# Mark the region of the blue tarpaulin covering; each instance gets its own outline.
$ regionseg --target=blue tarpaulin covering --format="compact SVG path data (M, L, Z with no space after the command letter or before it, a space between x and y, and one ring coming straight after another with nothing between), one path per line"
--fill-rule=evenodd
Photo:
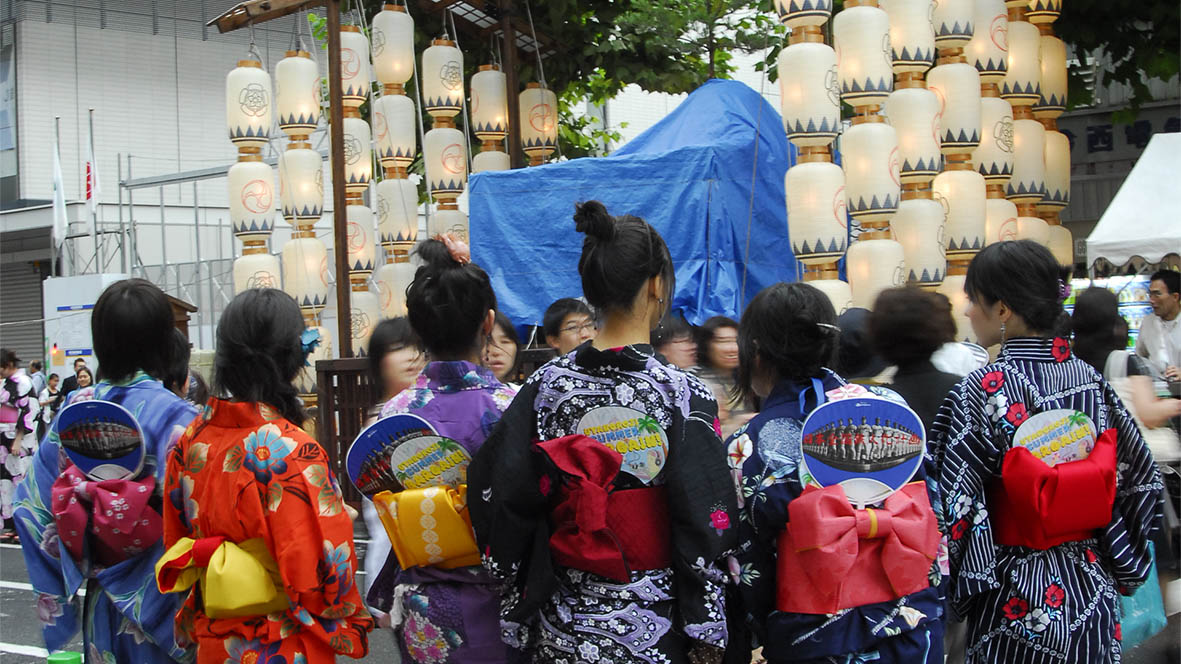
M784 135L780 114L749 86L735 81L711 80L689 95L672 113L609 157L579 159L521 170L475 174L469 184L469 207L473 260L490 274L501 310L518 325L539 324L545 308L557 298L582 296L577 266L583 237L574 230L574 203L592 199L602 200L612 215L631 214L644 218L660 232L669 247L676 269L677 288L672 306L696 325L713 315L736 316L758 291L774 282L795 280L798 268L788 240L784 195L784 174L795 158Z

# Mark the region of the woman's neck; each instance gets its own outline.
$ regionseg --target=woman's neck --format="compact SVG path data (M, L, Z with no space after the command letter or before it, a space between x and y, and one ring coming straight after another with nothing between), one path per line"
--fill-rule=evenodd
M592 343L595 348L602 350L637 344L646 344L651 342L651 331L647 321L647 316L635 316L627 312L613 313L607 315L603 325Z
M432 351L430 357L432 362L439 361L450 362L463 361L478 365L482 364L483 351L482 348L475 348L465 352L448 354Z

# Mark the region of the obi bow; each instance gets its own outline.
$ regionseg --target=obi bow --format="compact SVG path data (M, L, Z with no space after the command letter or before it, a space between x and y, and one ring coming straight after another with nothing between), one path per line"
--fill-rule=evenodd
M466 501L467 485L460 485L457 489L449 487L433 487L413 489L395 493L383 491L372 497L378 514L390 538L393 549L402 568L433 566L444 569L481 565Z
M630 571L658 569L669 566L671 557L667 500L663 486L624 490L610 490L623 462L620 453L587 436L573 435L537 443L537 447L567 477L551 513L553 528L549 543L555 560L566 567L587 571L622 582L630 580Z
M111 566L146 550L159 541L162 535L162 520L160 514L148 504L155 487L155 478L149 475L141 480L91 480L77 467L70 465L56 479L51 489L52 510L60 538L72 558L80 563L86 554L87 529L94 536L91 540L93 561L105 566Z
M156 564L156 580L161 593L184 592L199 582L204 614L210 618L258 616L286 610L290 604L287 595L281 589L283 585L278 566L263 539L255 538L239 543L227 541L222 537L208 537L199 539L181 538L169 548Z
M854 509L841 486L809 487L789 505L789 523L779 538L778 555L777 608L785 612L811 614L830 614L842 609L893 600L929 587L928 571L937 553L940 537L924 483L912 482L888 497L881 509Z
M989 509L994 521L994 540L1000 545L1021 546L1043 550L1062 543L1090 538L1111 521L1116 488L1116 429L1107 429L1098 439L1089 455L1084 459L1050 466L1035 457L1025 447L1014 447L1005 454L1000 478L991 485L989 495Z

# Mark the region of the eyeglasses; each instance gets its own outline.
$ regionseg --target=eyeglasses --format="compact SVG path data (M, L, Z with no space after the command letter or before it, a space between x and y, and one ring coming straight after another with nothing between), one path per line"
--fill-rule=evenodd
M575 324L560 328L560 333L576 333L584 331L591 331L595 329L595 325L593 321L588 321L581 324Z

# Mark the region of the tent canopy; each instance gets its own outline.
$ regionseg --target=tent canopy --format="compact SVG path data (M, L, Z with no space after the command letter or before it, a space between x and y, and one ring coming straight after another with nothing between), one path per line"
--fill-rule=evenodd
M1177 173L1181 163L1181 133L1159 133L1154 135L1086 241L1088 265L1101 258L1119 266L1138 256L1150 263L1160 263L1166 254L1181 254L1181 189L1177 185Z
M632 214L645 219L664 237L676 268L676 290L672 305L695 324L715 315L737 316L755 293L774 282L795 280L797 265L788 243L783 179L792 157L778 112L755 91L736 81L711 80L689 95L672 113L609 157L579 159L526 169L475 174L469 184L470 233L474 260L489 273L502 311L516 324L539 324L544 311L554 300L583 294L577 268L583 237L573 229L574 203L594 199L602 201L612 215Z

